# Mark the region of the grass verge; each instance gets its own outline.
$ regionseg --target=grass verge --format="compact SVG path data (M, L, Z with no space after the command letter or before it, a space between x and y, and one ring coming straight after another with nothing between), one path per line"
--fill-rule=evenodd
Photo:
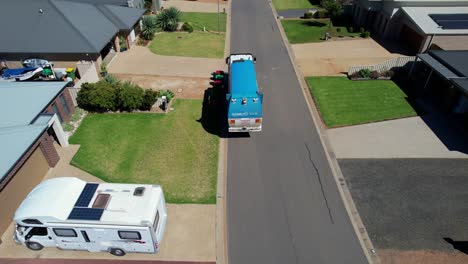
M307 20L302 19L298 20L281 20L282 24L288 39L291 44L304 43L316 42L320 42L324 41L325 32L329 32L331 37L359 37L361 33L350 33L346 27L329 26L331 25L330 19L315 19Z
M181 21L191 23L195 31L203 31L205 26L205 30L210 31L218 31L218 18L217 13L211 13L189 12L183 12L181 16ZM226 32L226 14L220 13L220 32Z
M411 116L415 116L416 112L409 103L406 95L393 81L387 80L352 81L344 77L307 77L306 80L309 86L310 91L317 104L323 120L328 127L352 125Z
M276 9L278 10L299 9L318 8L321 1L317 0L273 0L273 3Z
M216 203L216 186L219 140L217 136L207 133L197 120L201 117L202 101L176 99L172 105L175 110L165 115L161 114L138 113L130 114L89 114L84 120L76 132L70 139L70 143L82 145L71 163L76 166L108 182L160 184L163 188L167 202L172 203Z
M150 43L149 48L155 54L173 56L198 57L213 58L222 58L224 54L225 38L225 34L219 34L204 32L183 33L181 32L174 32L170 33L163 33L157 34L152 42Z

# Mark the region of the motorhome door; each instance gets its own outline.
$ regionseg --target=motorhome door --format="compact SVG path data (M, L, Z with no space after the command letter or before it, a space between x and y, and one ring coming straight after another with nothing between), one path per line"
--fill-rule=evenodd
M58 247L63 249L84 250L84 242L83 236L78 232L80 231L73 229L75 228L63 228L56 227L52 228L52 235L55 239Z

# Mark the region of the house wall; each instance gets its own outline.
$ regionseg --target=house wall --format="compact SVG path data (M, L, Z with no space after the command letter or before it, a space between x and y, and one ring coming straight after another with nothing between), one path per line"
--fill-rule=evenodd
M55 99L55 100L48 105L45 110L45 113L54 113L54 111L52 105L54 104L57 106L59 114L62 119L62 122L69 122L71 116L74 112L74 106L73 101L70 94L69 89L67 86ZM68 106L69 112L68 114L67 114L60 98L62 94L65 99L66 105Z

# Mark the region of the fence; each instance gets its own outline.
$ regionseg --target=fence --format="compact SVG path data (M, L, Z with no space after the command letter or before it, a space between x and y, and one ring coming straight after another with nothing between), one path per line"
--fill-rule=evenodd
M390 59L382 63L374 65L358 66L353 66L349 67L348 74L349 75L351 75L355 73L360 71L362 69L368 69L371 71L376 71L380 73L384 72L398 68L403 67L410 63L410 64L415 61L416 57L414 56L411 56L407 57L401 57Z

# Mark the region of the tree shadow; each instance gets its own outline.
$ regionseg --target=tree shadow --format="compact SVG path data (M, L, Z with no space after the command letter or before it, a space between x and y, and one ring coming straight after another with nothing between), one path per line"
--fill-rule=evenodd
M317 27L323 27L327 26L327 24L319 21L314 21L308 20L310 21L303 21L302 24L306 26Z
M449 238L443 238L447 243L451 244L454 249L459 251L465 254L468 254L468 241L454 241L453 239Z

